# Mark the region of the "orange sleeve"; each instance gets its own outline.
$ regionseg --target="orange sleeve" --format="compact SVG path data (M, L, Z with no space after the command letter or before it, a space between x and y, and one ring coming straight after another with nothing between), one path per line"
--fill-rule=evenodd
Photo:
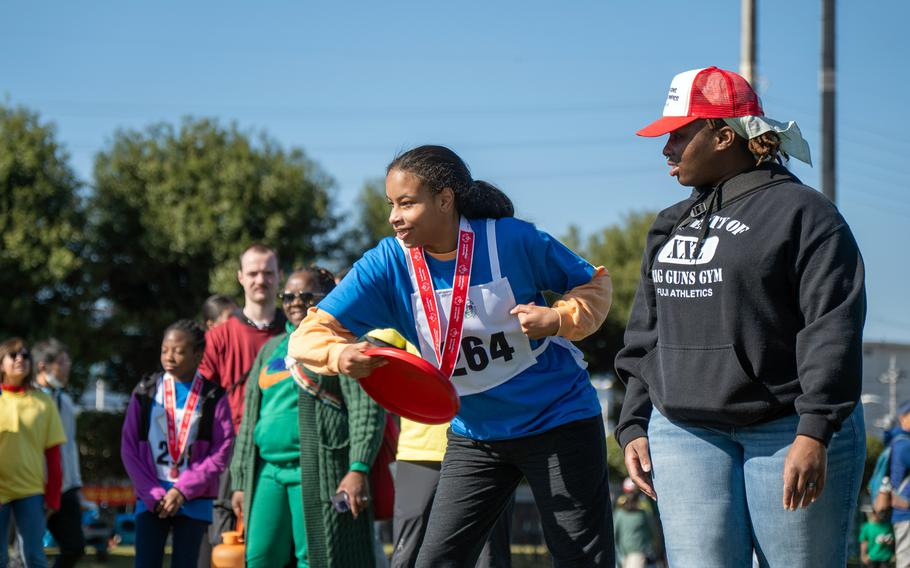
M609 273L604 267L600 266L596 270L591 280L586 284L573 288L551 306L558 312L560 319L560 325L557 334L572 341L578 341L592 334L602 325L608 314L612 301L612 283Z
M356 337L344 327L328 312L311 307L305 318L291 335L288 345L288 355L301 363L315 373L327 375L339 375L338 363L341 352L350 344L356 341Z

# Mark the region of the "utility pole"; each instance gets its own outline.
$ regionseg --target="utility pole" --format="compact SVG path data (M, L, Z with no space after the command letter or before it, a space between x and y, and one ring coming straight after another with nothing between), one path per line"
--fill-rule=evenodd
M892 426L897 423L898 418L897 414L897 384L901 378L901 373L896 364L896 355L891 355L890 360L889 367L881 376L879 381L889 386L889 414L885 421Z
M95 399L95 409L101 411L105 410L105 392L106 388L105 381L101 379L96 380Z
M745 78L754 89L756 88L755 80L756 76L756 7L755 0L741 0L741 38L740 61L740 75Z
M835 102L836 82L835 59L835 0L822 0L822 31L821 35L822 47L820 86L821 94L821 116L822 160L821 184L824 195L836 204L836 189Z

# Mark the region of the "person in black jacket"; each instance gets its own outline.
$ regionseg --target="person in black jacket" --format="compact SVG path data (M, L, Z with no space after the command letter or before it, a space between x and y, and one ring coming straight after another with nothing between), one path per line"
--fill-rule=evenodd
M661 212L648 233L639 286L615 370L627 389L615 435L623 447L630 476L645 493L658 500L671 566L752 567L753 552L762 566L845 566L848 523L855 507L863 469L865 438L861 404L862 332L865 315L864 266L853 235L834 205L778 163L791 156L810 163L809 149L795 124L766 119L757 96L742 76L713 67L680 73L672 82L662 118L638 132L642 136L670 135L663 152L678 183L695 188L688 198Z

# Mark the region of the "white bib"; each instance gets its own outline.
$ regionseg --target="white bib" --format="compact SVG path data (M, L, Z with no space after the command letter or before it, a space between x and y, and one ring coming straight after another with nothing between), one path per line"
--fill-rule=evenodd
M176 482L178 478L171 478L170 472L172 460L168 451L167 432L167 421L164 406L164 380L162 375L157 384L155 398L151 410L148 438L148 442L152 453L152 459L156 469L158 479ZM198 423L203 403L200 399L189 425L190 430L186 442L186 449L177 464L178 472L184 471L188 466L190 447L195 439L198 428ZM184 408L175 408L175 422L178 430L183 417Z
M504 383L536 363L538 354L547 348L550 338L545 339L537 349L532 350L528 337L522 332L520 322L517 317L509 313L517 304L509 280L501 275L495 229L495 220L488 220L486 233L492 280L488 283L469 287L460 352L451 380L458 394L462 396L483 392ZM420 295L416 275L409 261L407 265L415 292L410 295L415 318L421 356L438 368L441 363L437 360ZM441 329L447 329L451 304L452 288L435 291L441 318ZM400 244L408 258L408 248L399 240Z

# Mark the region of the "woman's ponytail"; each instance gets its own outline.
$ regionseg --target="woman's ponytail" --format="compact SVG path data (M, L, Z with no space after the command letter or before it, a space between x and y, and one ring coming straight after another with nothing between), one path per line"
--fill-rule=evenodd
M469 219L490 218L495 219L514 216L513 204L506 194L490 183L472 179L469 168L460 157L446 146L426 145L412 149L401 154L392 161L387 168L387 173L393 170L398 170L409 173L420 179L426 188L435 193L442 191L446 187L452 189L455 199L456 210Z
M464 191L455 194L456 206L459 212L469 219L487 218L494 219L514 216L514 205L508 196L498 188L487 182L479 180L473 180L470 186Z

